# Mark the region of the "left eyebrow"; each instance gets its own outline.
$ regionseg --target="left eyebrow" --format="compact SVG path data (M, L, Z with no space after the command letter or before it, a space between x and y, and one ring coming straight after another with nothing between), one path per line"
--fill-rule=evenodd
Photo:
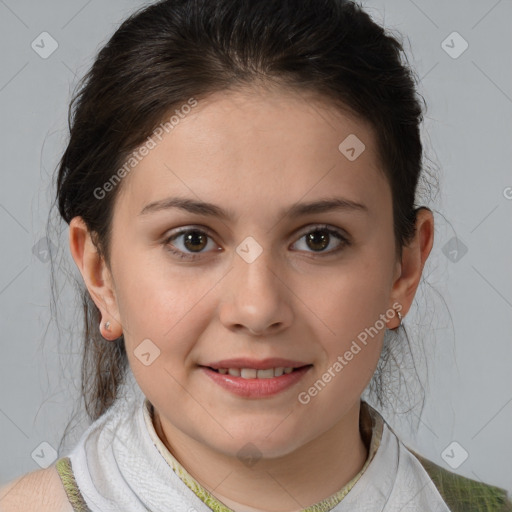
M359 212L368 214L369 212L367 205L343 198L333 198L331 199L326 199L308 203L301 203L294 205L282 213L283 216L290 217L302 216L310 214L324 213L329 211L338 210L350 212Z
M154 212L175 208L181 209L195 214L216 217L228 220L235 217L234 213L212 203L199 201L187 198L170 197L165 199L149 203L141 211L138 215L145 215ZM344 198L329 198L307 203L299 203L281 211L280 216L289 218L327 212L335 210L353 212L370 213L366 205Z

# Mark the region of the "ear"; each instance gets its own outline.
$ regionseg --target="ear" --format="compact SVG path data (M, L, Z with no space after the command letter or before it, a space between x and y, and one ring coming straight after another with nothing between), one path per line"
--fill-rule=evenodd
M81 217L74 217L69 224L69 241L71 254L82 276L91 297L101 313L102 319L99 328L104 338L111 340L117 339L122 333L122 329L115 292L114 282L109 268L93 242L89 230ZM110 321L110 328L106 330L105 325L106 321Z
M434 218L431 210L425 207L421 207L416 212L416 229L415 236L408 245L402 248L402 256L401 261L398 265L398 276L393 284L391 296L392 303L399 303L403 308L396 308L404 316L409 310L417 290L425 263L429 255L433 245L434 237Z

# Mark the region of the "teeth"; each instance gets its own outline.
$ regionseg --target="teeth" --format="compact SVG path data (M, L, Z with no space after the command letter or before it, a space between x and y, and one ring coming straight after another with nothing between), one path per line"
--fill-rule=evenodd
M270 368L271 369L262 370L258 370L257 373L257 378L262 379L274 378L274 369Z
M283 375L284 369L283 367L279 367L274 369L274 375L277 377Z
M253 379L257 377L257 375L258 371L256 369L252 369L244 368L240 370L240 376L245 379Z
M280 367L276 368L272 368L261 370L250 368L228 368L230 369L223 368L217 369L218 373L223 374L228 374L232 376L240 377L246 379L252 379L256 378L261 379L267 379L275 377L279 377L285 374L293 373L291 372L295 369L290 367L287 368Z

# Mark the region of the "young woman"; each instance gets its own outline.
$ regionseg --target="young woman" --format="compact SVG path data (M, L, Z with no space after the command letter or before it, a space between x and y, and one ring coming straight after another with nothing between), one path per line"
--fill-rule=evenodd
M70 251L85 283L84 395L92 423L73 450L45 472L45 489L54 497L47 509L104 512L174 511L385 511L512 510L504 490L450 473L406 447L380 413L362 397L386 356L389 340L404 330L403 320L410 308L433 243L434 221L430 208L416 205L417 186L422 172L421 109L411 72L404 63L402 46L354 3L340 0L164 0L143 9L124 22L98 56L72 105L70 141L61 161L57 181L58 210L69 225ZM17 496L23 511L38 503L24 485L3 501L7 511ZM142 393L125 400L119 389L131 374Z

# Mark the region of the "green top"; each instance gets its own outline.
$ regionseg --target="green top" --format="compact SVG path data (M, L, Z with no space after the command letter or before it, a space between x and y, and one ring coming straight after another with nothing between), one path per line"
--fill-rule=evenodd
M443 498L452 512L512 512L512 502L508 500L506 490L501 488L470 479L449 471L418 454L410 448L408 449L420 462L429 475Z
M62 457L56 463L56 468L59 474L70 503L72 506L74 512L90 512L76 482L72 469L72 466L69 457Z

